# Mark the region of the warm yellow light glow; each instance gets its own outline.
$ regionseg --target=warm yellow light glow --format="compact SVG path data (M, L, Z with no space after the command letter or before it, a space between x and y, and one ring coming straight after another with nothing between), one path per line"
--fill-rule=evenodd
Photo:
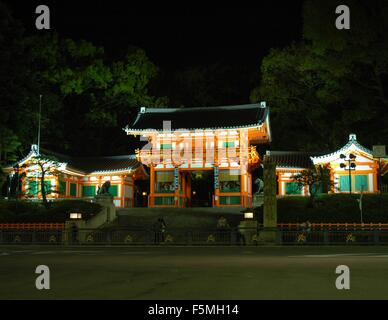
M253 212L245 212L244 214L244 218L247 219L253 219L253 214L254 216Z
M80 213L70 213L70 219L82 219L82 214Z

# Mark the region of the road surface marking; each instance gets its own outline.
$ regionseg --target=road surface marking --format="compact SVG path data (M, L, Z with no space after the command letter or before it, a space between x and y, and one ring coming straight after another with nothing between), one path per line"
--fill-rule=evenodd
M318 258L327 258L334 257L353 256L364 256L368 257L373 256L382 256L378 253L343 253L339 254L324 254L306 255L299 255L287 256L290 257L299 257Z

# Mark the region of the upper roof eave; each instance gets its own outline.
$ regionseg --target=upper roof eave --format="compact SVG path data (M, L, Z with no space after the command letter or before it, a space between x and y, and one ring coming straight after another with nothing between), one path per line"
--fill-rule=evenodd
M174 132L179 131L183 131L204 130L225 130L238 129L257 128L261 127L265 123L254 123L256 124L252 124L240 126L220 127L216 127L190 128L183 128L170 130ZM156 132L167 131L165 130L160 130L152 128L142 129L136 129L126 126L126 127L122 129L128 134L132 132L136 133L147 132Z
M213 107L199 107L195 108L191 107L181 108L149 108L141 107L135 120L124 128L127 134L148 131L163 131L162 125L164 121L170 121L170 125L174 127L171 131L182 130L202 130L237 129L253 127L259 126L268 121L268 109L265 103L259 103L251 104Z
M320 156L314 156L310 157L314 164L326 161L331 161L335 158L339 157L340 154L345 153L354 146L356 150L366 153L369 157L373 158L372 151L369 149L363 146L356 140L356 136L352 133L349 137L349 141L341 148L338 150L328 154Z

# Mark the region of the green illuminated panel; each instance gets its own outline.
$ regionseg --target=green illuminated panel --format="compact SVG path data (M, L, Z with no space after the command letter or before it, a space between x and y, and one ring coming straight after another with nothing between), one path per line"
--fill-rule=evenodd
M155 197L154 204L157 205L173 205L175 204L174 197Z
M66 188L67 184L66 181L59 181L59 194L62 195L66 195Z
M117 197L119 195L118 192L118 187L120 186L116 185L111 185L109 189L109 193L115 197Z
M83 197L91 197L95 196L96 192L96 187L94 186L83 186L82 189L82 193Z
M220 196L220 204L223 205L234 205L241 204L241 197L239 196Z
M288 182L285 184L286 188L286 193L287 195L294 194L301 194L302 192L302 188L300 188L296 182Z
M77 195L77 187L75 183L71 183L70 186L70 196L72 196L76 197Z
M361 188L364 191L368 191L368 176L366 175L356 175L355 178L355 190L357 191L361 191Z
M339 187L340 191L350 191L349 178L349 176L345 175L341 175L340 178L340 185Z

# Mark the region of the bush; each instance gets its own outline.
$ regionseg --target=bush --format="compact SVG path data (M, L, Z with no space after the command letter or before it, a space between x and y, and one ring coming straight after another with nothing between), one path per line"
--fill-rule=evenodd
M22 222L28 216L34 217L40 215L41 208L38 204L29 202L22 201L6 200L2 200L0 203L0 222Z
M71 212L81 213L83 218L83 219L87 220L101 211L102 207L98 204L85 201L81 200L61 200L63 201L54 202L48 211L51 216L59 218L64 221L68 219Z
M83 219L88 219L99 212L102 207L98 204L92 203L80 200L64 200L51 203L50 209L46 209L43 205L34 202L9 200L9 201L2 200L0 203L0 222L10 222L8 223L17 222L63 222L69 219L69 213L72 212L82 213Z
M280 198L277 201L278 223L290 223L307 221L319 223L339 223L343 222L352 223L360 223L361 218L358 200L361 196L357 195L335 194L331 195L324 194L317 196L315 207L311 208L307 207L308 199L304 197L296 196L292 196ZM388 223L388 195L381 196L376 194L364 194L362 202L363 206L363 221L366 223ZM263 212L262 208L257 210L258 218L262 223Z

